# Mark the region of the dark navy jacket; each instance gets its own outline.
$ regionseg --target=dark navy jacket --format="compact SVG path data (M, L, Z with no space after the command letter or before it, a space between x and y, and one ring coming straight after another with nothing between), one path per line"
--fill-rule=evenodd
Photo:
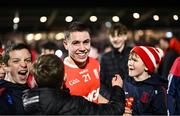
M168 113L171 115L180 115L180 55L175 61L173 64L173 66L171 68L170 73L168 77L169 82L168 85L167 97L168 99L167 98L168 105L167 103L168 107Z
M24 85L16 84L3 80L0 80L0 114L10 114L8 115L17 114L15 115L20 114L24 114L24 110L22 100L22 92L29 87L26 86L28 85Z
M125 46L122 52L121 53L117 50L119 49L114 49L111 51L107 53L103 54L103 56L101 58L100 67L101 65L100 72L100 78L101 76L100 80L101 84L99 85L101 85L100 92L101 95L106 98L109 99L110 95L111 97L110 93L112 86L111 79L112 81L112 79L115 75L116 74L120 74L122 78L127 77L128 73L128 67L127 67L129 52L130 54L131 47Z
M170 78L169 81L168 96L167 99L168 97L167 101L168 99L168 110L170 115L180 115L180 76L171 75L168 77Z
M125 78L124 83L124 89L126 98L131 97L135 98L134 99L134 102L132 107L133 113L133 115L162 115L167 114L166 96L166 92L165 87L167 84L168 83L163 83L157 78L161 78L159 77L157 77L153 75L151 77L143 81L139 82L135 81L134 78L130 77Z

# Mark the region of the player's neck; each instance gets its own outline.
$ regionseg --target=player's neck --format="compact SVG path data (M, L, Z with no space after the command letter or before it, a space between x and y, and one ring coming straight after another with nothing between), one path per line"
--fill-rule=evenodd
M83 68L86 64L86 62L82 63L79 63L74 60L70 57L66 58L69 60L67 60L69 64L74 65L80 68Z

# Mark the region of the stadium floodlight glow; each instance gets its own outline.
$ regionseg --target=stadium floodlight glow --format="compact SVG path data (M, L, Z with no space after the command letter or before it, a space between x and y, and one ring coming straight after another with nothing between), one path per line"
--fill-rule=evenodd
M42 37L42 35L43 34L39 33L35 35L34 38L36 41L41 39Z
M42 16L40 19L40 22L43 23L47 21L47 17L46 16Z
M62 33L57 33L55 36L56 40L59 40L64 39L64 34Z
M73 21L73 17L71 16L67 16L65 19L66 22L72 22Z
M55 55L59 57L60 59L63 55L63 52L59 49L55 51Z
M89 18L91 22L96 22L97 21L97 17L95 16L90 16L90 18Z
M34 34L28 34L26 37L27 41L32 41L34 38Z
M120 20L118 16L113 16L112 19L113 22L119 22L119 20Z
M105 21L105 25L107 28L111 28L112 25L111 22L107 21L106 23Z
M13 24L13 29L16 30L18 29L18 24L16 23Z
M13 21L15 24L19 23L20 19L19 17L15 17L13 20Z
M178 15L173 15L173 19L177 21L179 19Z
M140 14L138 13L133 13L133 18L138 19L140 18Z
M172 32L166 32L166 36L167 38L171 38L173 36Z
M157 21L159 20L159 16L158 15L154 15L153 18L156 22Z

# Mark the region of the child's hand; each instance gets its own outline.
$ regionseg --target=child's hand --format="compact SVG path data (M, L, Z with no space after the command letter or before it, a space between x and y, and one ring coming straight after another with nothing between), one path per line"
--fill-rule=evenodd
M125 106L125 111L123 115L124 116L132 116L132 110L130 108L126 107Z
M116 85L122 88L123 84L123 81L121 77L119 76L121 75L116 74L114 78L113 76L112 82L112 86L115 86Z

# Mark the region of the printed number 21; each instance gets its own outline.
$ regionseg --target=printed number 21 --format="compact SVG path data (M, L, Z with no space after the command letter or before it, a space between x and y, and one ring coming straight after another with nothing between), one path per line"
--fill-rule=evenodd
M81 76L84 78L84 82L89 82L87 81L91 80L91 78L89 74L88 73Z

